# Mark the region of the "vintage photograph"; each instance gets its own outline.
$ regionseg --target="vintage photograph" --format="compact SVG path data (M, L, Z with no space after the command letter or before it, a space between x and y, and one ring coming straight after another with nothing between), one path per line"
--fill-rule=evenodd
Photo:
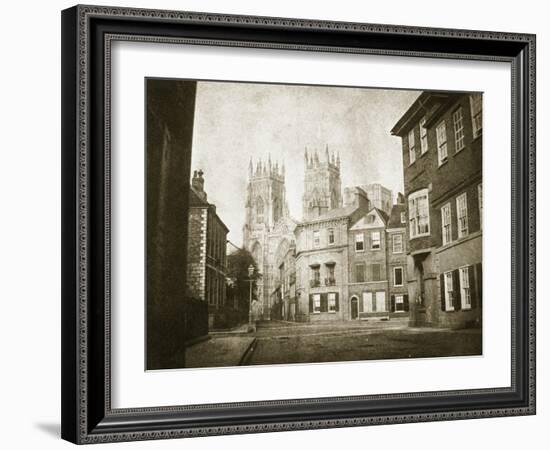
M482 93L149 78L145 80L146 104L146 369L195 368L482 355L482 197ZM166 108L164 98L176 99Z

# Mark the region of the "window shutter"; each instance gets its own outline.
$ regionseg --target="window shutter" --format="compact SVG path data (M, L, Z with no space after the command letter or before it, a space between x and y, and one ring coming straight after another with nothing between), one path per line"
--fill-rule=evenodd
M335 293L334 296L335 294L335 310L338 311L339 311L339 293Z
M364 298L362 295L358 300L358 311L360 312L364 312L364 308L363 301L364 303Z
M461 309L461 296L460 281L460 277L459 270L457 269L452 272L453 280L453 304L455 311L457 311Z
M444 273L440 274L440 291L441 299L440 297L441 303L441 310L444 311L446 310L445 303L445 288Z
M328 312L328 300L326 292L321 294L320 304L321 312Z
M390 300L390 312L395 312L395 295L391 295Z
M407 313L409 310L409 303L408 296L406 293L403 297L404 305L404 309Z
M469 287L470 292L471 308L473 309L477 307L477 292L475 282L474 266L473 265L468 267Z
M370 234L366 234L365 241L365 249L370 249L371 247L371 239Z
M476 271L477 285L476 283L477 289L477 303L480 309L482 306L482 263L478 263L477 265L476 263Z
M313 296L311 293L309 296L309 312L312 313L313 311Z

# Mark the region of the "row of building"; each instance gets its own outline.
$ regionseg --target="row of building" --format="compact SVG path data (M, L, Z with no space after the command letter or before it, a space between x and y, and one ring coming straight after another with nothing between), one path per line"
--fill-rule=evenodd
M252 254L262 271L262 281L257 293L263 305L265 319L282 319L308 322L330 320L352 320L372 317L385 318L396 315L407 316L409 305L406 281L406 230L404 198L400 195L396 204L392 204L392 192L378 183L341 189L340 158L326 148L324 158L315 151L304 153L304 186L302 220L298 221L289 216L285 195L284 176L272 162L250 164L246 204L246 222L243 229L244 245Z
M461 327L480 324L482 291L482 214L481 95L423 92L390 132L402 139L404 194L398 194L395 201L390 190L378 183L342 188L340 156L325 148L324 155L306 149L304 153L304 189L301 221L290 217L286 199L284 166L269 161L249 165L242 244L252 255L262 275L256 294L263 311L263 318L309 322L328 320L352 320L408 317L412 325ZM193 295L207 302L213 314L225 304L227 228L216 214L215 206L207 202L202 172L195 172L192 180L190 205L188 284Z

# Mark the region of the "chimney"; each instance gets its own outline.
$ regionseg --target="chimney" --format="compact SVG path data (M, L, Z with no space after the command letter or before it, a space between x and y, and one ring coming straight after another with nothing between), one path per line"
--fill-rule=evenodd
M206 201L207 196L204 190L204 180L203 176L204 172L201 170L197 170L199 171L194 171L192 181L192 186L195 191L200 198L205 201Z
M344 189L343 200L344 207L353 206L357 208L360 208L366 212L370 209L369 201L367 196L365 192L361 188L355 187L347 187Z

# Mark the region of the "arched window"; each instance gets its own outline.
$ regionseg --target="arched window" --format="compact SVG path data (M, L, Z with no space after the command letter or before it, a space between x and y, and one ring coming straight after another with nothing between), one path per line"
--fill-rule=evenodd
M262 198L258 197L256 201L256 222L259 223L263 223L264 219L264 203Z

